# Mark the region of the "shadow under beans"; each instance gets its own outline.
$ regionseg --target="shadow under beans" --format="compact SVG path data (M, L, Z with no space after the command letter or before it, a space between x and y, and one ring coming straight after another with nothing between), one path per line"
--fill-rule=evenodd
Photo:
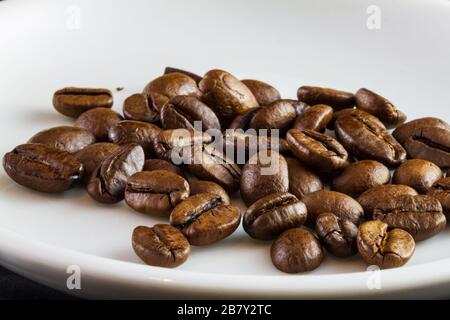
M28 111L23 118L25 122L36 123L54 123L54 126L63 125L73 125L75 119L70 118L60 114L54 110L52 106L48 106L46 107L41 107Z

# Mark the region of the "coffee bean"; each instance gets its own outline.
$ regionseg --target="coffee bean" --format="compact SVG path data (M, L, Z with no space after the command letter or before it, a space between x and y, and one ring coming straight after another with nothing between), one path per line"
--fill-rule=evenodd
M380 220L375 220L363 223L359 229L357 237L357 244L358 250L365 262L370 265L376 265L383 269L400 267L407 263L414 253L415 247L415 243L413 237L407 232L401 229L395 229L388 231L388 225Z
M58 112L69 117L76 118L84 112L91 109L100 107L107 108L111 108L113 104L113 97L111 91L107 89L97 88L86 88L66 87L55 92L53 96L53 106Z
M241 129L245 130L249 129L249 124L255 114L259 109L259 107L258 107L247 110L243 113L236 116L234 118L228 126L229 129L233 129L233 130L237 129Z
M395 228L399 228L408 232L417 241L424 240L437 234L445 228L446 224L446 218L442 211L442 207L438 200L430 196L424 195L418 195L414 196L408 195L389 198L386 202L378 203L373 212L373 218L387 223L390 229Z
M345 115L358 115L367 119L377 127L381 130L386 130L386 128L384 124L376 117L360 109L351 108L348 108L337 111L335 111L331 120L327 125L328 130L334 130L335 123L336 119Z
M254 115L249 124L250 128L257 129L266 129L270 130L277 129L282 130L282 133L286 131L282 129L287 129L295 119L296 115L296 111L294 106L291 100L278 100L260 108Z
M9 177L19 184L38 191L50 193L62 192L71 188L83 175L83 166L72 154L41 144L22 144L13 149L11 152L6 153L3 159L3 167Z
M323 185L320 177L311 171L296 159L286 157L285 159L287 163L288 168L289 184L289 192L293 194L301 200L305 194L317 191L323 189Z
M306 103L310 105L324 104L329 106L336 110L353 107L355 104L355 96L351 93L328 88L317 87L309 86L303 86L298 89L297 94L298 100Z
M450 130L450 125L444 121L440 119L431 117L427 117L425 118L421 118L410 121L399 126L394 130L392 134L396 139L398 141L403 145L406 141L412 134L415 129L426 127L434 127L443 129Z
M171 268L179 266L186 261L190 253L190 247L189 243L182 233L177 229L169 225L161 224L157 224L150 228L145 226L139 226L134 229L132 236L132 245L135 252L138 257L143 260L146 264L155 266Z
M84 168L83 181L86 185L88 183L90 178L96 167L100 165L102 161L119 148L117 144L103 142L105 143L95 143L87 146L76 153L75 152L75 157L82 163Z
M161 100L157 100L157 94L153 93L148 95L141 93L136 93L126 98L123 103L123 112L125 119L130 120L140 121L153 123L158 122L160 118L158 102L164 104L169 100L166 97L160 98L164 102L160 102Z
M240 80L248 87L255 97L259 105L264 106L274 102L281 99L280 94L277 89L270 85L264 82L256 80L248 79Z
M343 169L349 165L349 159L347 151L344 148L338 141L328 135L322 134L313 130L304 130L300 131L296 129L290 129L287 134L286 138L291 150L299 160L317 171L331 173Z
M400 144L382 127L362 114L347 114L336 119L335 126L335 131L337 138L350 153L360 160L367 159L376 160L390 166L396 166L403 162L406 158L406 152Z
M386 184L388 185L380 185L367 190L360 195L357 200L362 206L367 217L371 216L375 208L379 202L385 202L392 198L396 198L403 195L418 195L417 191L410 187L405 185Z
M413 188L419 193L423 194L427 192L430 187L438 180L444 176L440 168L431 162L424 160L416 159L412 159L405 162L397 168L393 176L393 183L398 184L407 185Z
M406 115L395 107L390 101L374 92L364 88L361 89L359 89L355 95L356 104L358 108L363 110L375 116L381 120L388 128L396 127L406 121Z
M156 93L165 97L169 99L179 95L188 95L193 96L200 97L201 93L199 89L195 80L185 74L178 72L174 72L172 73L168 73L154 79L147 84L143 91L144 94L149 95L153 93Z
M357 225L359 224L360 220L363 216L364 211L360 204L357 201L345 194L333 191L325 190L321 190L304 195L302 200L306 205L308 212L308 223L313 225L320 214L326 212L332 212L338 217L343 220L348 220Z
M243 226L245 231L253 238L261 240L269 240L273 239L284 231L301 225L306 221L307 215L307 210L305 204L297 199L297 197L287 192L285 193L276 193L263 197L252 204L245 213L243 219Z
M97 141L108 141L108 135L109 131L114 125L123 120L122 116L116 112L110 109L106 108L96 108L87 111L80 115L75 122L74 126L85 129L91 132L95 137Z
M220 196L221 200L223 204L228 205L231 203L230 198L227 192L219 184L209 181L200 180L197 180L190 182L190 194L191 196L202 193L209 193Z
M115 203L120 201L123 199L128 177L142 170L145 158L143 149L140 145L136 144L123 145L117 150L108 156L94 171L87 186L88 194L94 199L103 203Z
M413 131L412 135L405 141L404 146L408 154L411 158L427 160L432 162L438 166L444 168L450 168L450 131L448 130L435 127L422 127L424 128L419 128Z
M204 76L202 80L199 84L200 90L203 92L202 99L216 114L220 120L222 127L226 127L234 117L245 112L250 109L258 107L258 103L255 97L247 86L231 74L222 70L209 70Z
M176 96L163 106L161 110L161 121L164 129L173 129L182 128L193 129L195 120L199 123L201 131L205 131L211 129L221 130L220 124L218 119L214 112L205 104L197 98L192 96Z
M444 214L446 215L447 219L450 219L450 177L446 177L448 178L443 178L434 183L432 187L428 190L427 194L435 198L441 203L443 210Z
M306 109L299 115L297 117L294 122L293 127L294 128L301 131L302 130L309 129L314 130L320 132L324 132L327 125L332 119L333 115L333 109L327 105L319 104Z
M289 273L296 273L310 271L316 269L321 263L324 256L322 248L319 241L317 239L311 232L304 228L294 228L285 231L275 239L271 247L271 259L275 267L284 272Z
M127 120L123 120L115 124L109 131L109 140L117 144L122 145L133 143L136 143L142 146L147 157L151 157L155 155L155 148L154 146L156 138L162 129L153 124L140 121Z
M168 216L175 206L180 202L189 196L189 184L184 178L174 173L164 170L156 170L154 171L148 171L138 172L129 177L127 181L127 185L125 191L125 201L130 207L139 212L152 215Z
M323 246L332 254L338 257L349 257L355 255L357 252L356 239L358 231L358 227L352 222L348 220L342 219L330 212L326 212L319 215L317 218L315 225L315 230Z
M180 229L191 245L208 245L223 239L232 234L238 228L240 221L240 214L238 208L230 205L225 205L222 201L220 196L208 193L201 193L188 198L175 207L170 216L170 224Z
M179 175L183 177L184 177L184 174L181 168L165 160L159 159L146 159L144 163L143 171L165 170Z
M203 145L203 148L193 148L191 154L192 156L190 162L187 166L190 172L198 178L204 180L212 181L217 183L225 189L230 194L236 191L239 187L239 183L241 175L241 169L230 159L223 155L223 153L211 145Z
M202 77L198 75L188 71L172 67L168 66L167 66L164 71L164 74L176 73L180 73L188 76L194 80L197 84L201 81Z
M344 193L352 197L357 197L362 193L371 188L389 183L390 179L390 173L388 168L381 163L373 160L363 160L351 164L347 167L344 170L341 174L333 179L332 186L333 189L339 192Z
M259 199L264 197L273 193L287 192L289 188L288 170L286 160L278 152L270 150L261 151L254 155L243 167L240 185L240 194L246 205L249 206Z
M44 130L43 130L32 136L28 141L28 143L37 143L46 145L50 147L54 148L71 153L75 153L89 145L95 142L95 138L93 134L88 131L84 129L70 126L59 126Z

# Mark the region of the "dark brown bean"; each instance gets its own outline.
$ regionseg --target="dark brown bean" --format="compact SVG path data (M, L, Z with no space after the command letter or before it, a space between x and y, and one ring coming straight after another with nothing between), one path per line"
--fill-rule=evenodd
M305 204L292 194L287 193L277 193L266 196L253 203L246 211L243 218L243 226L245 231L253 238L261 240L269 240L273 239L284 231L292 228L301 226L306 221L307 215L307 210Z
M189 196L189 184L184 178L174 173L164 170L148 171L138 172L129 177L127 181L127 185L125 191L125 201L130 207L139 212L151 215L162 216L168 216L175 206L180 202Z
M238 208L230 205L223 204L220 196L208 193L202 193L190 197L176 206L170 216L170 224L180 229L182 233L186 236L190 244L195 245L208 245L223 239L232 234L238 228L240 221L240 214Z
M71 153L75 153L79 151L89 145L95 142L95 138L93 134L88 131L84 129L70 126L60 126L47 129L43 130L37 133L31 137L28 141L28 143L38 143L46 145L50 147L54 148Z
M209 193L214 194L220 196L223 204L228 205L231 203L230 198L228 194L223 187L216 183L211 181L197 180L190 182L190 194L191 196L202 193Z
M41 144L22 144L13 149L11 152L6 153L3 159L3 168L10 178L19 184L38 191L50 193L62 192L71 188L83 175L83 165L72 154Z
M324 132L327 125L332 119L333 115L333 109L327 105L319 104L306 109L299 115L298 115L293 124L293 128L300 130L311 129L320 132Z
M293 194L301 200L305 194L317 191L323 189L323 184L319 176L312 172L296 159L286 157L285 159L287 163L288 168L289 184L289 192Z
M237 129L241 129L245 130L249 129L249 124L255 114L259 109L259 107L258 107L247 110L246 112L245 112L234 117L234 118L229 125L228 128L233 130Z
M392 133L396 140L400 142L403 145L406 141L412 134L415 129L426 127L434 127L443 129L450 130L450 125L444 121L440 119L431 117L427 117L425 118L421 118L410 121L399 126Z
M164 71L164 74L175 73L181 73L186 75L193 79L197 84L201 81L202 77L198 75L188 71L172 67L168 66L167 66Z
M303 86L298 89L297 94L298 100L306 103L310 105L325 104L331 106L333 109L338 110L346 108L352 108L355 104L355 98L353 94L349 92L341 91L333 89L327 88L308 86Z
M84 112L91 109L99 107L107 108L111 108L113 104L113 97L111 91L107 89L97 88L88 88L66 87L55 92L53 96L53 106L58 112L69 117L76 118Z
M400 267L407 263L412 256L415 250L415 243L413 237L407 232L401 229L395 229L388 231L388 225L381 221L376 220L363 223L359 229L357 237L357 244L358 250L367 264L376 265L383 269Z
M327 124L327 128L330 130L334 130L335 123L336 119L345 115L359 115L367 119L377 127L381 130L386 128L384 124L376 117L360 109L352 108L348 108L337 111L336 110L333 114L332 120Z
M160 119L158 102L155 98L157 94L153 93L148 95L141 93L136 93L126 98L123 103L123 112L125 119L130 120L141 121L153 123L158 122ZM169 100L166 98L159 98L164 100L163 104Z
M281 99L280 94L277 89L270 85L264 82L256 80L248 79L240 80L248 87L255 97L260 106L264 106L276 101L277 100Z
M362 193L370 189L371 188L389 183L390 179L390 173L388 168L381 163L373 160L363 160L351 164L347 167L344 170L341 174L333 179L332 186L333 189L339 192L344 193L352 197L357 197Z
M406 115L395 107L390 101L374 92L364 88L359 89L355 95L356 104L358 108L372 114L378 118L389 128L396 127L406 121Z
M161 159L147 159L144 164L143 171L165 170L179 175L183 177L184 177L184 174L181 168L165 160Z
M443 178L434 183L432 187L428 190L427 194L434 197L435 198L441 203L443 210L443 211L447 218L447 220L450 219L450 177L446 177L448 178Z
M271 259L275 267L284 272L289 273L296 273L310 271L316 269L321 263L324 257L322 248L319 241L317 239L311 232L304 228L293 228L284 232L276 238L271 247Z
M116 112L110 109L106 108L96 108L87 111L80 115L75 122L73 126L85 129L91 132L99 142L104 141L108 141L108 135L109 131L114 125L123 120L122 116Z
M318 216L315 225L315 230L322 244L329 252L338 257L347 257L355 255L357 252L356 239L358 231L358 227L352 222L348 220L342 219L330 212L323 213Z
M123 145L117 150L111 154L95 169L87 186L88 194L94 199L103 203L115 203L123 200L128 177L142 170L145 158L143 149L140 145L136 144Z
M278 100L260 108L254 115L249 124L249 127L257 130L262 129L266 129L270 130L277 129L282 130L282 133L286 131L282 129L287 129L295 119L296 115L296 111L293 103L291 101L293 100Z
M150 228L145 226L139 226L134 229L132 236L132 246L137 256L149 265L170 268L177 267L186 261L190 253L190 247L189 243L182 233L177 229L169 225L157 224Z
M185 74L178 72L174 72L172 73L168 73L154 79L147 84L143 91L144 94L149 95L153 93L156 93L165 97L169 98L169 99L179 95L189 95L193 96L200 97L201 93L199 89L195 80Z
M424 160L416 159L412 159L405 162L397 168L393 176L393 183L398 184L407 185L413 188L419 193L425 194L428 190L435 182L443 177L442 170L437 166L431 162Z
M328 135L322 134L313 130L306 130L300 131L296 129L290 129L286 135L286 139L292 152L293 152L300 161L318 171L328 173L337 171L342 169L349 165L349 159L347 151L344 148L338 141Z

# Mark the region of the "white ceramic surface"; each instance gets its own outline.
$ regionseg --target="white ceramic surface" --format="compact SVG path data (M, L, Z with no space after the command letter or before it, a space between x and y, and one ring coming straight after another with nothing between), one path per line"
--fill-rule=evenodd
M71 124L70 120L53 111L50 98L55 90L68 85L109 87L125 86L125 90L114 93L115 103L114 109L120 111L123 99L131 93L138 92L167 65L184 68L201 74L212 68L224 68L242 78L262 79L276 86L284 97L295 97L297 86L308 84L328 86L353 91L365 86L381 93L397 104L411 118L434 115L449 121L450 53L450 0L324 1L209 1L205 0L177 1L33 1L7 0L0 3L0 154L5 153L41 129L61 124ZM405 267L376 273L366 271L366 265L357 257L341 260L328 255L320 268L307 274L287 275L277 271L270 262L269 244L253 241L240 229L229 238L213 246L193 249L190 259L178 269L170 270L146 266L134 255L130 245L131 230L137 225L164 221L136 213L124 205L101 205L91 200L82 189L72 190L62 195L47 195L28 190L14 183L0 169L0 264L33 279L61 290L66 289L67 267L74 264L80 267L82 289L70 292L83 297L122 298L187 298L200 297L307 298L450 297L450 228L434 238L417 244L416 254ZM367 29L367 7L377 5L381 11L381 29ZM372 289L378 283L381 289Z

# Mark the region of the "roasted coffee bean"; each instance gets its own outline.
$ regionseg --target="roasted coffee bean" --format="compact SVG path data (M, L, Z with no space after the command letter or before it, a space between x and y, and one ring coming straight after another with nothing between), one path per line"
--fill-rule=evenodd
M424 160L416 159L412 159L405 162L397 168L393 176L393 183L398 184L407 185L413 188L419 193L423 194L427 192L435 182L443 177L442 170L437 166L431 162Z
M287 193L277 193L266 196L253 203L246 211L243 218L243 226L245 231L253 238L261 240L269 240L273 239L284 231L292 228L301 226L306 221L307 215L307 210L305 204L292 194L285 192Z
M358 250L365 262L370 265L376 265L383 269L400 267L407 263L412 256L415 250L415 242L413 238L408 232L401 229L395 229L388 231L388 225L381 221L376 220L363 223L358 230L357 241Z
M248 79L240 80L248 87L255 97L260 106L264 106L274 102L281 99L279 91L272 86L264 82L256 80Z
M296 112L297 116L304 112L306 110L312 107L308 104L304 102L302 102L297 100L295 104Z
M298 115L293 124L293 128L300 130L311 129L320 132L324 132L327 125L332 119L333 115L333 110L330 106L319 104L306 109L299 115Z
M147 159L144 163L143 171L165 170L179 175L183 177L184 177L184 174L181 168L165 160L161 159Z
M97 88L86 88L66 87L55 92L53 96L53 106L58 112L69 117L76 118L84 112L91 109L99 107L111 108L113 104L113 97L111 91L107 89Z
M292 152L300 159L300 161L318 171L328 173L337 171L343 169L349 165L349 157L347 152L341 144L336 140L328 135L322 134L313 130L304 130L290 129L286 135L286 139Z
M127 181L127 185L125 191L125 201L130 207L139 212L151 215L168 216L175 206L180 202L188 197L190 191L188 182L182 177L174 173L164 170L157 170L153 171L146 171L138 172L129 177Z
M209 107L212 108L220 120L223 128L227 126L235 116L244 113L248 110L259 106L255 97L247 86L231 74L225 71L219 70L209 70L204 76L202 80L199 84L200 89L203 93L202 98Z
M377 186L389 183L390 179L390 173L388 168L381 163L373 160L363 160L351 164L338 176L333 179L332 186L333 189L339 192L344 193L352 197L357 197L365 191Z
M108 135L109 131L114 125L123 120L122 116L116 112L110 109L106 108L96 108L87 111L80 115L75 122L75 127L83 128L91 132L95 137L97 141L108 141Z
M200 97L201 93L199 89L195 80L185 74L177 72L173 72L161 76L154 79L147 84L143 91L144 94L149 95L153 93L156 93L165 97L169 99L179 95L188 95L193 96Z
M208 245L223 239L232 234L238 228L240 221L240 214L238 208L233 206L224 204L220 196L208 193L201 193L188 198L175 207L170 216L170 224L180 229L182 233L186 236L190 244L195 245Z
M282 129L287 129L295 119L296 115L296 111L293 103L289 100L278 100L260 108L254 115L249 124L250 128L257 129L255 130L264 129L268 129L269 131L273 129L279 129L283 132L286 131Z
M22 144L13 149L11 152L6 153L3 159L3 167L9 177L19 184L38 191L50 193L61 192L68 190L83 176L83 166L72 154L41 144Z
M176 73L180 73L188 76L194 80L197 84L201 81L202 77L198 75L188 71L172 67L168 66L167 66L164 71L164 74Z
M230 130L226 130L223 139L224 153L237 164L244 164L255 154L259 151L266 150L273 150L283 154L287 153L290 151L286 140L282 138L274 137L270 135L258 135L242 133L241 131Z
M122 145L132 143L136 143L142 146L147 157L151 157L155 155L155 150L154 146L156 138L159 134L161 130L160 128L153 124L140 121L127 120L123 120L115 124L109 131L109 140L117 144Z
M398 141L403 145L406 141L412 134L415 129L426 127L434 127L443 129L450 130L450 125L444 121L440 119L431 117L427 117L425 118L421 118L410 121L399 126L394 130L392 134L396 139Z
M358 227L352 222L348 220L342 219L330 212L323 213L318 216L315 225L315 230L322 244L329 252L338 257L347 257L355 255L357 252L356 239L358 231Z
M373 212L373 219L380 220L388 224L389 229L398 228L405 230L417 241L428 239L442 231L446 225L446 218L442 211L442 207L439 201L431 196L423 195L418 195L414 196L408 195L389 198L387 201L378 203Z
M348 220L357 225L359 224L360 220L363 216L364 211L360 204L355 200L347 195L342 193L328 190L318 190L318 191L306 194L304 196L302 200L306 205L308 212L308 223L313 225L320 214L326 212L332 212L342 220Z
M261 151L256 154L244 165L240 182L240 193L243 200L247 206L249 206L258 200L273 193L287 192L289 188L289 184L288 169L286 161L278 152L270 150Z
M148 95L141 93L136 93L126 98L123 103L123 112L125 119L130 120L140 121L154 123L160 121L160 109L162 108L161 104L163 105L169 100L164 97L154 93Z
M406 152L400 144L382 127L362 114L348 114L337 118L335 124L335 132L337 138L350 153L360 160L367 159L376 160L390 166L396 166L403 162L406 158Z
M289 273L295 273L311 271L317 268L321 263L324 256L322 248L320 243L317 239L311 232L304 228L294 228L285 231L275 239L271 247L271 260L275 267L284 272Z
M432 187L428 190L427 194L434 197L435 198L441 203L443 210L443 211L447 218L447 220L450 219L450 177L446 177L448 178L443 178L434 183Z
M372 114L378 118L389 128L396 127L406 121L406 115L395 107L390 101L374 92L364 88L359 89L355 95L356 104L358 108Z
M287 163L288 168L289 184L289 192L293 194L301 200L305 194L317 191L323 189L323 185L321 180L319 176L312 172L296 159L286 157L285 159Z
M88 183L91 176L95 169L101 164L103 160L118 149L119 147L118 145L111 143L103 142L105 143L95 143L87 146L73 155L82 163L84 167L83 182Z
M359 115L367 119L377 127L381 130L386 128L384 124L376 117L360 109L352 108L348 108L337 111L335 111L331 120L327 125L328 130L334 130L334 127L336 119L345 115Z
M202 148L193 148L191 152L191 158L190 162L187 166L190 172L198 178L202 180L206 180L216 182L231 194L239 188L239 183L241 176L241 171L240 167L227 157L220 151L211 145L203 145Z
M95 138L93 134L88 131L84 129L70 126L59 126L48 129L40 131L29 139L28 143L38 143L46 145L50 147L54 148L71 153L75 153L89 145L95 142Z
M198 131L185 129L170 129L168 130L162 130L155 139L154 147L156 153L159 158L169 161L178 165L182 163L183 157L186 150L189 156L191 156L193 146L200 146L212 142L212 137L209 135Z
M132 236L132 246L137 256L149 265L171 268L179 266L186 261L190 253L190 244L181 232L177 229L169 225L161 224L157 224L150 228L145 226L139 226L134 229Z
M255 108L253 108L243 113L236 116L231 122L228 127L229 129L233 129L233 130L237 129L241 129L245 130L249 129L249 124L255 114L259 109L259 107Z
M123 199L128 177L142 170L145 158L143 149L140 145L136 144L123 145L117 150L111 154L94 170L87 186L88 194L94 199L103 203L115 203L120 201Z
M164 129L174 129L181 128L194 129L194 121L198 121L200 128L195 128L204 131L211 129L221 130L219 121L215 113L205 104L197 98L192 96L176 96L163 106L161 110L161 122Z
M190 194L191 196L202 193L209 193L214 194L220 196L223 204L228 205L231 203L230 198L227 192L219 184L209 181L200 180L197 180L190 182Z
M385 184L387 185L380 185L367 190L360 195L357 200L363 208L366 216L371 217L373 211L379 202L385 202L392 198L396 198L403 195L418 195L417 191L410 187L405 185Z
M310 105L324 104L332 107L333 109L338 110L346 108L352 108L355 104L355 96L351 93L328 88L317 87L309 86L303 86L298 89L297 94L298 100L306 103Z
M444 168L450 168L450 131L448 130L435 127L422 127L424 128L419 128L413 131L412 135L405 141L404 146L408 154L411 158L427 160L432 162L438 166Z

